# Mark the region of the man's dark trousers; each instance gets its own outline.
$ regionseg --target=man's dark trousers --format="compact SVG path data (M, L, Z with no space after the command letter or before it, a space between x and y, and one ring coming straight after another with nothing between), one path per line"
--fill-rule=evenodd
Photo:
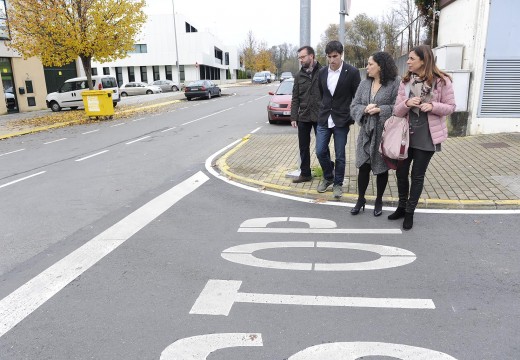
M311 134L311 130L313 130L316 137L316 129L317 123L313 122L305 122L297 121L298 131L298 135L300 154L301 164L300 168L301 170L300 177L311 177L310 158L310 150Z

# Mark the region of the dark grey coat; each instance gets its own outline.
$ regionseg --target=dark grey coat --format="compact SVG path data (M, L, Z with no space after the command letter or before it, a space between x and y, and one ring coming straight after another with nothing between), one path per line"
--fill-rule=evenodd
M307 74L303 68L296 74L293 87L291 109L291 121L308 122L317 122L318 115L321 99L321 95L318 88L318 73L321 67L322 66L317 61L311 74Z
M370 162L373 173L378 174L385 172L388 168L381 156L379 150L384 123L392 114L400 83L400 79L398 76L394 81L390 81L379 89L375 97L375 102L381 110L379 114L373 115L365 114L364 110L370 102L370 93L373 79L369 78L361 82L358 88L350 109L351 116L360 127L356 148L356 167L358 168L368 161Z

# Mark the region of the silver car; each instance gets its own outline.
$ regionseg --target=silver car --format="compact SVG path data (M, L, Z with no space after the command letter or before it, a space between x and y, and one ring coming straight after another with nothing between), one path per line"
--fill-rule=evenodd
M120 96L125 97L131 95L140 95L158 93L162 93L162 89L158 86L148 84L140 82L130 82L120 87Z
M161 91L166 92L173 91L174 92L179 90L179 86L174 81L170 80L157 80L152 83L152 85L160 86L159 87L163 90Z

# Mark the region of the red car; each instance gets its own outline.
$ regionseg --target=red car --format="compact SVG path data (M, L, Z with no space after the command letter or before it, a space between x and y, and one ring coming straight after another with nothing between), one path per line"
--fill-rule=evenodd
M290 122L291 106L292 93L294 81L294 79L287 79L281 83L275 92L268 92L272 96L267 107L268 117L269 123L272 124L279 121L286 121Z

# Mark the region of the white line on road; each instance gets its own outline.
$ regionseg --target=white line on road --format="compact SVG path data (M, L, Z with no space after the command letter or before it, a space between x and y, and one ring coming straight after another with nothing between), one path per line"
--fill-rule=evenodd
M384 308L417 309L436 309L432 299L379 298L359 297L347 297L300 295L272 294L248 293L240 293L238 291L243 281L225 280L209 280L196 301L189 313L203 315L221 315L228 316L234 303L249 303L283 305L320 306L355 307Z
M134 122L143 120L146 118L142 117L144 118L140 118L132 120Z
M125 144L127 145L140 141L145 139L150 138L150 136L146 136L129 142L127 143Z
M23 178L7 183L2 185L0 185L0 188L6 187L10 185L14 184L27 179L40 175L46 172L47 171L41 171L41 172L27 176Z
M68 284L122 244L131 237L183 198L205 183L209 179L203 172L199 172L160 195L138 209L94 238L23 285L0 301L0 338L6 333L62 289Z
M1 154L0 155L1 156L12 154L18 152L26 150L24 149L20 149L18 150L17 150Z
M251 134L255 133L261 129L263 127L259 127L250 132Z
M176 128L177 127L173 127L166 129L160 132L165 132L170 131Z
M237 232L254 233L279 233L310 234L402 234L402 230L398 229L357 229L353 228L333 229L323 229L301 228L240 228Z
M246 104L242 103L237 106L244 106Z
M68 139L66 138L62 138L60 139L59 139L51 141L44 143L44 145L55 143L61 141Z
M88 134L96 132L100 130L101 129L98 129L94 130L82 133L83 134Z
M120 124L116 124L109 127L115 127L120 126L126 124L124 123L118 123Z
M231 107L220 111L197 119L181 124L181 126L183 126L200 120L216 115L223 112L228 111L234 108L235 107Z
M256 101L262 99L263 99L269 96L270 95L264 95L266 96L262 96L258 98L254 99Z
M79 162L96 156L100 155L109 151L110 150L105 150L100 152L81 158L74 161Z

